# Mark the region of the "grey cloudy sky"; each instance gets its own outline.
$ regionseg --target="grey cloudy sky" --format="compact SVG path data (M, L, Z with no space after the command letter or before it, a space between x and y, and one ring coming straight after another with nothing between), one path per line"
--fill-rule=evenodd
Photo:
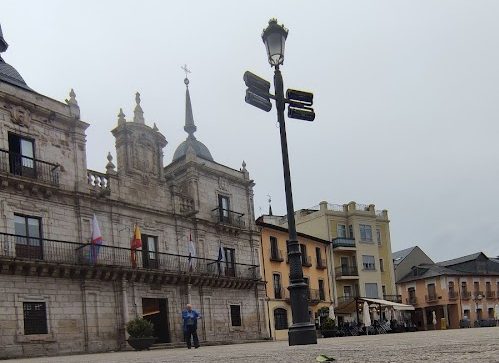
M393 251L417 244L437 261L483 250L489 256L499 255L499 179L498 147L499 127L499 1L249 1L7 1L1 1L0 20L9 48L3 58L17 69L34 90L59 100L65 100L71 87L75 89L83 120L90 123L87 140L88 168L103 171L108 150L114 152L114 139L109 131L115 126L120 106L129 119L133 112L135 91L140 91L147 124L156 123L169 142L164 151L166 163L170 161L177 145L187 137L183 130L185 90L181 65L187 63L192 70L190 86L198 138L208 146L216 161L238 169L244 159L255 182L255 213L267 211L266 194L272 195L274 213L285 213L279 134L274 110L268 114L244 103L243 72L248 69L269 80L273 79L260 35L270 17L276 17L290 29L283 72L286 87L314 91L317 118L313 123L289 119L287 125L295 208L307 208L324 200L339 204L353 200L389 210Z

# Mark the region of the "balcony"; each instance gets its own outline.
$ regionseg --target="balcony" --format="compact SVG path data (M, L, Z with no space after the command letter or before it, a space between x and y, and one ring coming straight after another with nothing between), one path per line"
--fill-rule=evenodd
M449 291L448 294L448 299L452 301L455 300L457 300L458 296L458 293L454 291Z
M277 299L289 300L289 290L285 288L281 288L275 289L274 287L274 298Z
M486 295L485 295L487 299L495 299L496 295L496 292L494 291L486 291Z
M358 271L357 266L352 266L344 265L339 267L335 268L335 272L336 280L354 279L358 279Z
M471 292L467 291L461 291L461 299L465 300L469 300L471 297Z
M302 255L301 260L302 258L302 266L307 267L311 267L312 265L311 258L310 256L306 256Z
M438 298L436 294L432 294L428 295L425 295L425 301L428 303L436 303L438 300Z
M220 226L226 227L230 229L232 228L239 229L245 229L245 222L243 218L244 214L226 209L223 209L217 206L216 208L212 209L212 216L214 221Z
M307 298L309 302L309 303L314 305L319 303L321 300L321 295L319 290L315 289L308 289L308 294Z
M355 240L356 239L343 237L333 238L332 243L333 249L344 250L355 250L356 247Z
M473 293L473 298L475 298L479 296L485 297L485 296L483 292L484 291L480 291L476 290Z
M282 251L280 250L274 249L270 249L269 251L270 261L275 262L283 262L284 260L284 259L282 255Z
M20 178L20 179L36 181L42 183L57 186L59 185L59 179L60 167L59 165L28 157L6 150L0 149L0 173Z
M68 277L114 279L119 275L136 281L151 282L159 284L174 284L183 283L188 279L194 284L207 284L213 286L220 286L238 288L249 288L260 280L259 266L239 263L220 263L216 260L206 259L166 253L135 251L135 258L132 260L132 249L102 245L101 246L40 238L29 238L18 235L0 233L0 271L7 269L12 274L18 273L27 274L34 273L38 275Z
M358 296L353 295L351 296L342 296L337 298L337 304L338 308L340 306L346 305L354 301Z
M402 303L402 296L400 295L383 295L383 299L389 301L397 303Z
M326 260L324 259L317 259L317 263L316 268L319 269L326 269L327 267Z
M406 298L406 304L412 305L416 305L418 304L417 299L417 297L413 296L409 296L411 297Z

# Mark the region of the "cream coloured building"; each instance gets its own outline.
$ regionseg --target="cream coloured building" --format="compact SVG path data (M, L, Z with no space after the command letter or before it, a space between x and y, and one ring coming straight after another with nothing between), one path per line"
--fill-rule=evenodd
M321 202L319 206L307 209L302 209L295 212L296 227L299 232L305 233L331 242L329 247L328 262L330 266L330 280L333 292L335 306L341 320L342 306L349 305L357 297L379 298L396 302L401 302L400 296L396 292L391 246L388 214L386 210L376 210L374 205L364 205L353 202L341 205L337 205ZM286 225L286 218L276 219L280 225ZM345 316L351 313L345 311Z
M200 339L206 341L238 341L267 337L265 318L265 293L259 267L260 236L254 220L252 181L244 163L241 168L236 169L217 163L207 147L197 139L189 89L186 90L185 121L186 140L175 149L172 160L165 163L163 154L168 142L155 123L146 121L138 92L132 117L127 119L121 109L113 132L116 142L116 161L108 153L104 172L87 170L86 129L93 126L80 118L80 110L74 91L64 103L33 91L13 67L0 58L0 358L116 350L126 348L125 323L135 317L145 317L153 322L157 343L180 343L183 339L180 312L188 301L203 315L199 328ZM130 240L135 223L142 230L142 248L137 251L136 267L131 260ZM96 215L104 243L97 249L91 245L91 220ZM191 235L196 250L195 257L189 258L188 243ZM0 28L0 54L8 49ZM177 120L163 120L173 124Z

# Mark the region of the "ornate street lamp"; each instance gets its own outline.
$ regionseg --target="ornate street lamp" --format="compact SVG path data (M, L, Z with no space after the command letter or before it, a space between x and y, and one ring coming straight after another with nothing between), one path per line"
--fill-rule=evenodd
M248 88L246 92L246 102L267 112L271 110L272 106L270 99L275 99L279 125L285 188L289 237L288 244L288 257L290 268L290 284L288 288L290 292L290 299L292 314L292 324L289 328L288 337L289 345L317 344L317 338L315 326L310 320L308 309L308 286L303 280L302 258L297 237L294 214L289 162L284 113L286 103L289 104L288 111L288 117L311 121L315 118L315 114L312 108L313 94L306 92L287 89L286 98L284 96L282 75L278 67L283 64L285 43L289 30L278 24L276 19L271 19L267 28L263 31L262 38L267 50L268 60L271 66L275 67L274 80L275 96L269 93L270 86L269 82L249 72L245 73L244 80Z

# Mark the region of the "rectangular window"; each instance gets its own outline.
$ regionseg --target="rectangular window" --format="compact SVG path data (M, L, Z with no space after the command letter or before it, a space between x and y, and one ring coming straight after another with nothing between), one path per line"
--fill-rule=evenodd
M436 288L434 283L432 283L427 285L428 295L429 299L431 300L435 300L436 298Z
M365 285L366 297L371 298L378 298L378 292L377 283L365 283Z
M306 245L302 244L300 244L301 257L302 261L302 265L307 266L311 265L310 264L308 260L309 260L308 258Z
M349 225L349 236L352 240L353 239L355 238L354 234L353 225Z
M281 258L279 251L279 246L277 243L277 238L273 236L270 236L270 259L274 261L282 261Z
M380 228L376 228L376 232L377 240L378 245L381 245L381 232Z
M226 222L226 223L230 222L230 202L229 197L223 196L224 195L220 195L218 196L219 202L218 208L219 210L219 218L221 222Z
M346 225L342 224L338 224L337 227L337 237L340 238L345 238L347 237L346 232Z
M474 292L476 293L480 290L479 287L479 282L474 282Z
M374 271L375 269L375 260L374 256L366 255L364 255L362 256L363 260L363 269L366 270L370 270Z
M468 309L464 309L463 314L465 320L468 320L470 317L470 310Z
M383 259L379 259L380 269L381 272L384 272L384 266Z
M316 247L316 262L317 266L321 266L322 264L321 248L320 247Z
M241 309L240 305L230 305L230 309L231 323L232 326L236 326L238 327L242 325L241 314Z
M361 241L372 241L372 229L370 225L361 224L359 225L360 231L360 235Z
M384 285L382 285L382 293L384 297L386 294L386 286Z
M486 292L490 292L491 290L491 284L490 282L486 282Z
M279 274L273 274L273 275L274 295L276 299L281 299L283 298L281 280L281 275Z
M343 292L345 297L349 297L353 296L352 289L352 287L348 285L347 285L343 287Z
M462 292L467 292L467 283L463 281L462 284Z
M41 334L48 334L47 323L46 306L46 302L24 302L23 305L24 329L24 335Z
M230 248L226 248L224 247L225 258L226 264L226 276L236 277L235 276L235 249Z
M319 279L318 281L319 291L319 297L321 301L325 301L326 300L325 298L324 281Z
M10 171L12 174L32 177L36 177L35 170L34 140L33 140L9 133L8 137L9 149L9 157Z
M27 216L15 214L14 217L14 225L16 237L16 257L36 259L43 259L41 223L41 219L37 217Z
M495 311L494 308L488 308L488 318L490 319L494 319L495 313L494 315Z
M158 268L157 243L157 237L148 235L142 234L141 239L142 237L142 259L144 268L156 269Z

